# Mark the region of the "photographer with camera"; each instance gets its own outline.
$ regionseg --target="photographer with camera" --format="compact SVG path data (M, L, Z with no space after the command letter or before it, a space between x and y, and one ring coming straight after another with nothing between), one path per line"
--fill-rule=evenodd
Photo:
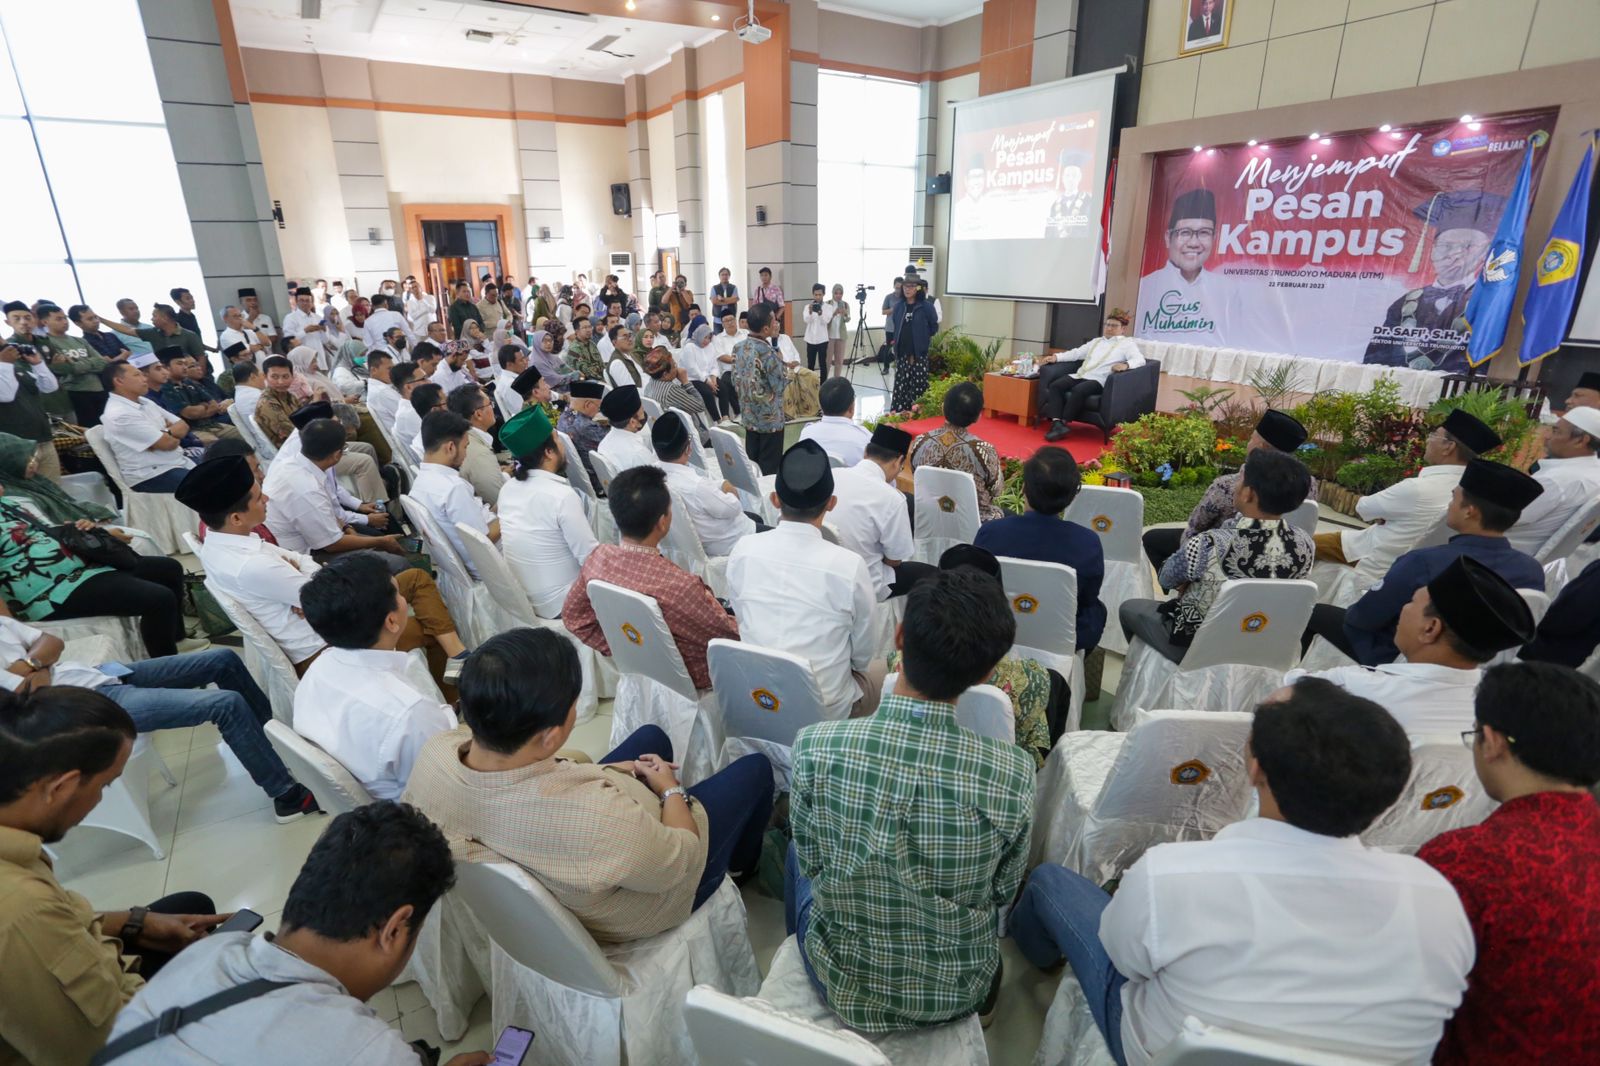
M824 301L826 290L824 285L819 282L812 286L812 299L803 312L807 368L819 373L819 379L826 380L828 373L828 354L829 326L837 310L833 303Z
M59 384L42 355L31 342L32 314L24 304L15 302L5 306L7 321L17 333L8 340L0 343L0 431L37 443L35 454L41 474L58 481L62 473L53 438L49 417L40 395L57 391Z

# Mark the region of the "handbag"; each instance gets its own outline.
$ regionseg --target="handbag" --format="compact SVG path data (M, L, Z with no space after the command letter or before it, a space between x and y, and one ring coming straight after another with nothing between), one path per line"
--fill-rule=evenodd
M44 527L43 531L56 541L71 555L88 565L110 567L120 570L130 570L136 568L140 558L137 552L103 528L97 527L85 530L71 523Z

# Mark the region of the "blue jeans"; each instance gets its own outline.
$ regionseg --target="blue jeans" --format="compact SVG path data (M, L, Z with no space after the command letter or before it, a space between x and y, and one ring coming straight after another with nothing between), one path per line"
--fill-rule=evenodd
M141 482L132 486L134 491L149 493L174 493L188 471L188 468L176 468L165 471L159 475Z
M827 991L814 969L805 948L806 931L809 925L813 900L810 880L800 873L796 851L791 841L785 861L785 909L786 931L796 937L797 945L807 977L824 1002L827 1003Z
M1122 1005L1120 992L1127 979L1115 969L1099 938L1100 918L1111 897L1083 876L1058 865L1044 864L1035 869L1009 918L1009 933L1026 959L1043 970L1053 967L1065 956L1079 981L1093 1017L1117 1063L1125 1065L1121 1034Z
M98 690L128 711L140 733L215 722L223 737L257 785L273 799L281 796L297 784L265 736L263 726L272 716L271 704L234 651L221 648L127 664L133 672L122 678L122 684L106 686ZM215 690L200 687L215 683Z
M754 871L759 862L763 837L771 817L774 787L771 767L764 755L755 754L744 756L687 791L704 808L708 821L706 865L692 905L696 910L712 895L730 869L741 875ZM669 762L673 759L671 741L658 726L644 725L598 762L605 763L633 760L644 754L654 754Z

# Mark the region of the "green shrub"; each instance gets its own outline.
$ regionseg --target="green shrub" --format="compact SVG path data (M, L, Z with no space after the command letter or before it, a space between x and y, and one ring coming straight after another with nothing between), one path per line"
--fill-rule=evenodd
M1380 491L1398 482L1402 478L1403 469L1399 460L1385 455L1372 455L1343 465L1336 472L1335 481L1342 486L1365 496Z
M1160 473L1153 470L1146 470L1133 474L1133 483L1139 486L1149 488L1157 488L1162 487L1164 483Z
M1114 439L1111 450L1111 459L1115 467L1133 474L1154 470L1164 464L1170 464L1175 468L1205 464L1210 460L1216 444L1216 429L1207 417L1195 413L1176 415L1156 412L1144 415L1133 422L1123 425Z
M1359 394L1328 390L1317 394L1288 412L1305 426L1310 440L1330 444L1341 444L1353 435L1357 426Z
M929 377L953 376L959 379L981 384L983 376L995 367L997 354L1003 342L997 338L986 348L980 347L976 341L961 331L958 326L936 333L929 343Z
M1438 425L1453 410L1462 410L1474 416L1494 430L1502 439L1502 446L1493 453L1495 461L1512 462L1518 458L1537 430L1537 423L1528 415L1525 402L1509 398L1498 388L1464 393L1436 401L1428 410L1426 417L1430 426Z

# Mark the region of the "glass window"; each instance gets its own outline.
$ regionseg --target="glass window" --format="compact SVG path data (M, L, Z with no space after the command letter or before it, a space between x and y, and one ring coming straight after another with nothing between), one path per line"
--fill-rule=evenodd
M197 254L169 138L164 127L34 120L45 165L75 259L188 258Z
M0 119L0 159L4 160L4 181L6 216L6 235L0 246L0 260L14 262L65 261L67 257L52 201L27 119Z
M102 317L117 318L116 304L119 299L132 298L139 305L143 321L147 322L154 302L170 303L169 291L173 288L187 288L195 295L197 302L195 313L203 336L209 341L218 324L208 319L210 313L206 305L204 281L197 259L182 260L77 263L77 272L84 302L96 310Z
M31 113L38 116L163 125L164 117L138 7L132 0L53 0L49 3L5 3L3 21L13 61Z

